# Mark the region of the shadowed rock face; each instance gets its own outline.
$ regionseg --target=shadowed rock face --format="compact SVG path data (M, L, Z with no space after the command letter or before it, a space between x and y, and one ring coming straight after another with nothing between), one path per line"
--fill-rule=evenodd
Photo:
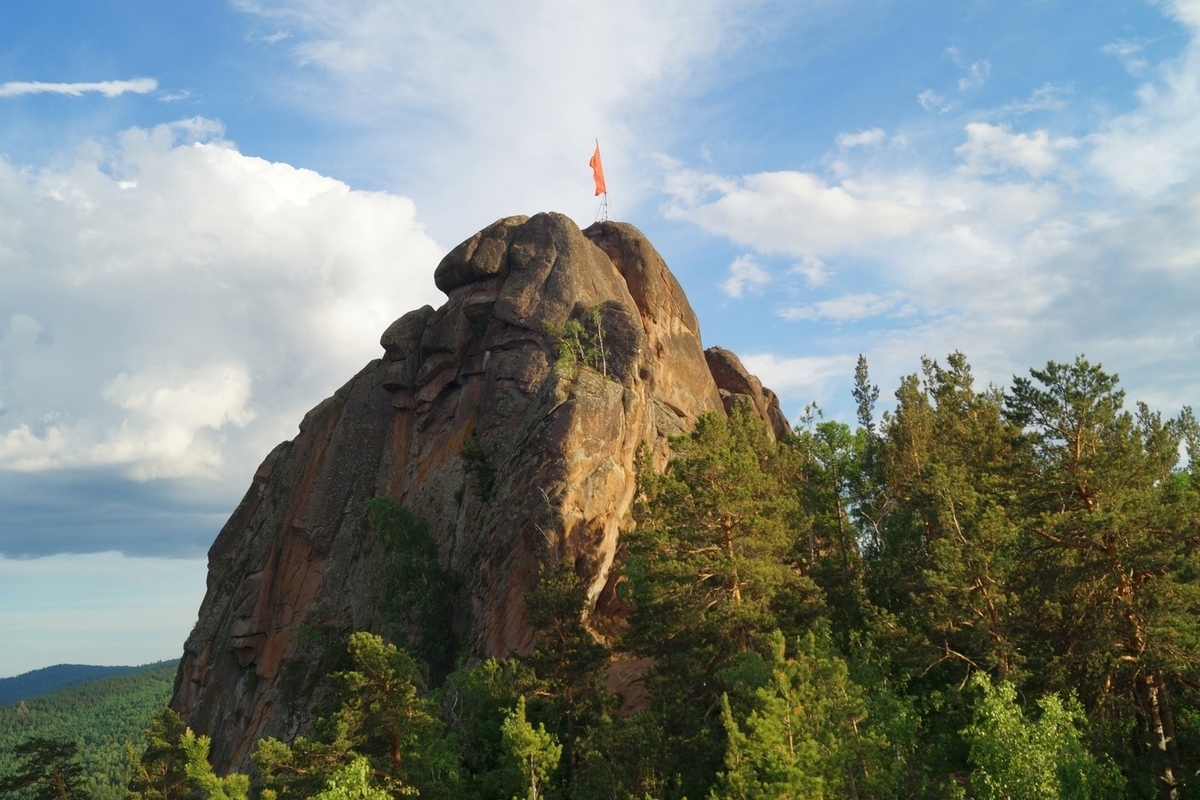
M788 428L776 400L728 351L703 352L696 318L680 286L650 244L629 224L603 222L582 231L562 214L502 219L457 246L436 268L435 283L449 298L437 311L427 306L400 317L380 337L384 353L304 417L298 437L273 449L209 552L208 590L184 653L171 705L197 733L213 736L212 759L218 770L247 769L254 741L268 735L289 739L311 721L305 691L320 646L301 632L322 631L336 636L380 628L378 573L385 558L369 527L365 501L384 494L427 518L443 561L458 576L454 631L478 656L498 656L532 647L523 596L536 586L541 563L571 563L589 588L592 615L603 615L618 541L634 497L636 452L645 443L659 468L666 462L669 437L689 430L699 416L745 399L778 435ZM557 363L560 345L553 332L592 313L603 339L603 355L586 363ZM486 499L475 473L464 472L463 446L472 436L487 454L496 479Z

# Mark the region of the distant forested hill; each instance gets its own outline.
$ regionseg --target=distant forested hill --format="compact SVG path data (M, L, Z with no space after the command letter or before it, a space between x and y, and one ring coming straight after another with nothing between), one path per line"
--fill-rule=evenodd
M16 746L32 736L62 739L76 742L88 776L86 787L91 797L101 800L123 797L128 764L127 742L140 752L143 734L154 714L162 709L169 700L178 663L170 661L132 668L116 668L123 672L24 700L0 708L0 775L10 773L15 767L13 754Z
M23 699L27 699L86 682L144 669L141 667L62 664L27 672L13 677L0 679L0 706L9 705Z

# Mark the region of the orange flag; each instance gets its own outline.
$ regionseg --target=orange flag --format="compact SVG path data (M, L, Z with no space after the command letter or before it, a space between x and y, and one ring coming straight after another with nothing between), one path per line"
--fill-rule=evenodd
M595 186L595 195L598 196L606 193L606 187L598 141L597 142L595 151L589 162L589 166L592 167Z

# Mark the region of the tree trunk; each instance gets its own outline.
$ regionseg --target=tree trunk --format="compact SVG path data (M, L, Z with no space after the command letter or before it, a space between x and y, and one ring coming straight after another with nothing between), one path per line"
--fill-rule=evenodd
M1168 689L1162 676L1154 673L1143 673L1137 677L1135 689L1144 725L1145 742L1154 770L1160 800L1184 800L1183 771L1178 760L1178 751Z

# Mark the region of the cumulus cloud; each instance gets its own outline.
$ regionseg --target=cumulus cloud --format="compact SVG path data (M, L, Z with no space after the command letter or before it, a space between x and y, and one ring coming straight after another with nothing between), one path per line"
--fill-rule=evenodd
M958 89L963 92L982 85L990 75L992 65L986 60L981 60L970 62L958 48L952 46L947 48L942 52L945 57L966 73L957 83Z
M857 356L843 355L795 357L785 357L768 353L741 355L744 366L785 401L785 412L794 420L802 406L816 399L828 396L832 387L843 382L847 374L853 374Z
M803 276L808 286L819 286L827 282L831 275L827 264L819 258L811 255L806 255L793 265L789 273Z
M991 70L990 62L982 60L973 63L966 67L966 75L958 80L958 84L959 91L966 91L980 86L986 81L990 74Z
M953 110L959 107L957 103L948 99L932 89L927 88L917 95L917 102L927 111L936 111L943 114Z
M838 252L865 242L887 241L908 234L919 223L922 212L907 201L904 193L863 181L848 180L833 185L810 173L788 171L753 174L733 179L683 169L670 176L665 188L672 199L664 211L669 218L691 220L705 229L767 253L813 256Z
M595 137L603 148L613 214L623 215L654 189L650 158L662 147L658 138L676 102L696 92L720 69L729 44L762 34L751 27L757 7L770 4L775 26L784 30L800 12L774 0L699 0L650 3L628 0L600 3L523 0L504 4L475 0L453 0L434 4L412 0L366 0L350 4L334 0L289 0L267 3L244 1L238 4L246 13L292 35L286 46L317 80L299 89L305 102L387 134L371 134L360 147L388 154L384 162L405 165L394 180L420 194L423 214L430 220L455 220L454 235L466 235L503 213L528 213L553 207L587 223L596 215L587 163Z
M955 152L963 159L963 166L967 171L979 173L995 172L1013 168L1021 169L1035 177L1042 177L1055 169L1059 164L1058 152L1078 148L1079 141L1070 137L1051 138L1046 130L1038 130L1031 133L1013 133L1008 127L975 121L966 126L967 141L958 147Z
M78 97L85 94L96 93L110 98L119 96L126 93L147 94L155 91L158 87L157 80L150 78L137 78L139 79L90 82L60 83L34 82L7 82L0 85L0 98L15 97L34 94L58 94Z
M0 160L0 312L0 470L36 472L114 467L131 481L166 478L239 484L274 443L292 435L302 414L378 353L378 335L394 318L414 307L443 299L432 285L432 270L443 250L420 228L411 201L394 195L359 191L317 173L242 155L210 120L194 119L150 129L129 129L110 143L85 143L64 166L37 168Z
M730 274L728 279L721 284L721 289L729 296L733 298L741 298L746 291L755 292L770 282L770 276L750 255L743 255L734 260L731 264L729 270Z
M1012 101L999 109L998 116L1005 117L1019 116L1039 111L1059 110L1065 107L1068 98L1073 92L1072 86L1068 84L1048 82L1035 89L1025 98Z
M845 149L857 147L874 146L881 144L886 139L886 132L879 127L852 133L839 133L835 140L838 146Z
M902 304L902 297L896 293L886 296L868 292L846 294L838 297L813 303L781 309L778 313L782 318L789 320L827 320L840 323L861 320L893 312Z
M1144 45L1140 42L1125 39L1121 39L1101 47L1102 52L1121 61L1126 70L1133 75L1142 75L1148 67L1148 62L1144 56Z
M1147 197L1193 179L1200 171L1200 43L1194 37L1185 52L1178 58L1161 66L1155 79L1142 84L1137 92L1138 108L1107 120L1091 136L1091 165L1098 173L1114 183L1120 190ZM1200 34L1200 11L1197 4L1180 2L1169 5L1192 27L1195 34Z
M1134 109L1096 121L1091 131L1077 137L1019 127L1015 120L1029 111L1062 107L1074 93L1071 86L1047 83L1022 100L974 113L953 149L924 153L923 166L890 166L878 153L858 153L841 140L828 175L816 171L723 176L676 167L667 180L668 212L755 253L795 255L814 267L792 271L808 288L780 285L777 314L786 321L855 323L853 338L830 325L805 338L805 350L845 365L852 350L867 351L875 380L884 388L915 367L922 355L939 356L959 348L969 355L981 383L1005 384L1031 367L1083 353L1121 375L1131 395L1169 413L1200 395L1200 380L1190 366L1200 359L1200 292L1194 279L1200 243L1200 70L1200 1L1171 3L1167 9L1188 26L1194 38L1178 57L1158 67L1136 93ZM822 397L808 364L779 353L756 367L773 372L768 384ZM951 102L931 90L922 99L928 110L946 110ZM808 273L824 278L815 292Z

